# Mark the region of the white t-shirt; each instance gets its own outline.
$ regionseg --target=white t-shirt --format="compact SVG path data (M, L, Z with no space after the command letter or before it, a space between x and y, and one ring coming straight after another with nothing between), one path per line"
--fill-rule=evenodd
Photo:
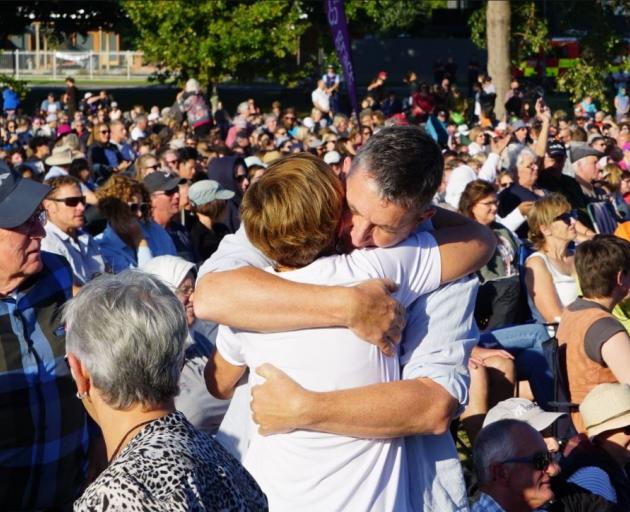
M321 110L325 113L328 113L330 109L330 98L328 94L323 90L318 87L312 93L312 99L313 105Z
M376 511L409 510L409 486L405 464L404 439L360 439L318 432L302 431L263 437L249 416L250 442L243 462L267 495L271 510L372 510ZM307 329L282 333L253 333L220 326L217 338L217 349L228 362L235 365L247 365L250 369L250 385L260 384L263 380L252 370L266 362L278 367L305 388L316 391L330 391L357 387L400 379L399 358L384 356L378 348L361 340L346 328ZM303 283L350 286L371 278L390 278L401 286L394 295L406 308L421 295L438 289L441 271L440 257L435 239L428 233L417 233L394 248L357 250L350 254L322 258L304 268L279 274L284 278ZM270 267L265 270L275 273Z

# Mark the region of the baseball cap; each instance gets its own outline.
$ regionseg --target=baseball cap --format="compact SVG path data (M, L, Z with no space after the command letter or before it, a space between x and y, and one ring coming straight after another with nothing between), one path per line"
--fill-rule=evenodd
M267 168L267 164L264 163L259 157L255 156L250 156L244 159L245 164L248 169L251 167L256 166L264 168Z
M341 156L339 152L332 150L334 151L330 151L325 154L323 159L325 163L329 165L334 164L338 164L341 160Z
M571 148L570 152L570 156L571 164L583 158L590 156L595 156L599 159L604 156L604 153L596 150L587 145L579 145Z
M51 189L48 185L44 185L32 180L23 178L17 173L11 170L4 161L0 161L0 228L15 228L27 221L39 206Z
M489 410L483 422L483 427L500 420L509 419L513 419L526 422L538 431L542 431L551 425L555 421L567 413L562 413L546 412L537 405L528 399L515 397L500 402Z
M157 171L146 175L142 183L150 194L159 191L164 191L171 190L178 186L181 180L180 177L170 173L161 171Z
M188 191L188 196L191 203L195 206L201 206L217 199L222 200L231 199L235 194L234 192L223 188L216 180L202 180L191 185Z
M558 157L562 156L562 157L566 156L566 150L563 143L553 140L549 140L547 147L547 153L552 157Z
M598 140L605 140L605 137L602 135L598 133L590 133L588 137L587 142L589 145Z
M585 397L579 407L580 412L589 437L592 437L605 431L612 430L630 425L630 386L626 384L614 383L604 383L593 388Z
M526 128L530 128L529 127L524 121L519 119L520 120L518 120L512 124L512 131L514 132L520 129Z

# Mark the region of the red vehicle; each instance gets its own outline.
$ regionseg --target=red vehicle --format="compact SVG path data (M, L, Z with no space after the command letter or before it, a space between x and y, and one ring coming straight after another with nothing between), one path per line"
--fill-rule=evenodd
M548 51L541 51L537 56L531 57L521 62L515 71L515 77L532 78L555 78L561 75L575 65L576 60L580 55L580 46L577 38L573 37L554 37L549 41L550 47Z

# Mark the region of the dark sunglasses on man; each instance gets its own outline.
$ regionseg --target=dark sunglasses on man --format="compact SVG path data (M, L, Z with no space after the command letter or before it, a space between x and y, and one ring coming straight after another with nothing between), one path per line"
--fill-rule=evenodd
M556 459L556 454L548 451L543 452L539 452L527 457L519 457L506 460L500 463L502 464L509 463L520 463L531 464L536 470L541 471L545 471Z
M61 202L65 204L65 206L71 207L75 207L81 204L85 206L86 202L86 196L72 196L74 197L58 198L52 198L49 200L56 202Z

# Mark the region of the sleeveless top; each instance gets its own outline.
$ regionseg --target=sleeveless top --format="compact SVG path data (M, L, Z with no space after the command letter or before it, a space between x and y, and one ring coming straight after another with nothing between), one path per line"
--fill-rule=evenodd
M542 258L548 271L551 275L557 293L563 307L567 306L576 300L578 293L577 280L575 276L563 274L557 269L543 252L537 251L530 255L528 259L536 257ZM544 322L542 315L538 312L532 299L528 293L528 304L536 321Z

